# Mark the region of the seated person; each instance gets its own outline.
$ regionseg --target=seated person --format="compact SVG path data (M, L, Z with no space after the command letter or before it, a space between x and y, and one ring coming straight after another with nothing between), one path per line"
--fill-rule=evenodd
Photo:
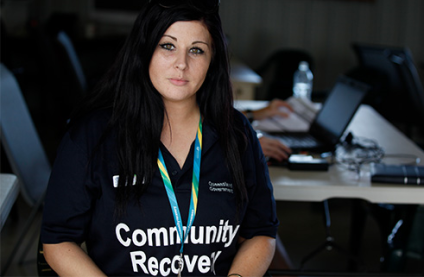
M255 132L246 118L233 108L227 50L218 10L219 0L200 4L197 2L152 0L145 3L121 52L97 90L91 94L71 118L69 128L61 143L46 193L41 236L46 261L59 276L201 276L264 276L275 253L278 224L271 183L264 156ZM79 246L82 242L86 243L87 252Z
M291 152L291 149L285 145L279 140L265 135L262 133L258 132L258 138L265 156L276 160L280 162L287 159ZM287 117L289 115L280 107L285 107L292 111L292 107L285 101L278 99L274 99L266 107L259 109L253 111L249 110L242 111L244 115L248 118L251 123L254 120L259 120L271 117L277 115L279 115L283 117Z

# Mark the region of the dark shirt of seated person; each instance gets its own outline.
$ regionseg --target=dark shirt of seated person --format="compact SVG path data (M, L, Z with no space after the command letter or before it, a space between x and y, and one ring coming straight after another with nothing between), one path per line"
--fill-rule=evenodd
M278 115L284 117L288 116L286 109L280 109L282 108L286 108L292 111L292 108L287 102L280 99L274 99L266 107L252 111L248 110L243 111L243 113L251 122L254 120L260 120L272 117ZM258 132L258 138L265 156L276 160L280 162L286 160L291 153L291 149L287 146L283 144L280 140L264 135Z

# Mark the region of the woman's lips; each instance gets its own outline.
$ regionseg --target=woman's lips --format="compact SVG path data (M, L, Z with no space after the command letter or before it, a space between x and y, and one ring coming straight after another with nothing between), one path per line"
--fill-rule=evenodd
M188 81L183 79L173 78L171 78L169 79L171 83L177 86L182 86L188 83Z

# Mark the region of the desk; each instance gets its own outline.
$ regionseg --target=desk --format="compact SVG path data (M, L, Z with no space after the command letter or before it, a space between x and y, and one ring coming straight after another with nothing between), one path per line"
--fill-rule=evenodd
M275 200L305 201L321 201L331 198L357 198L364 199L372 203L413 204L424 204L424 186L371 183L370 180L370 174L365 165L359 178L355 172L349 171L342 165L336 164L329 167L329 172L307 171L291 171L285 168L271 166L269 169L270 175L274 190ZM382 146L386 154L410 154L415 155L421 159L420 165L424 165L424 152L380 115L372 108L366 105L361 105L348 127L347 131L351 131L355 136L367 138L376 140L380 146Z
M241 100L255 100L255 91L256 87L262 83L262 78L255 72L246 65L240 61L232 57L231 62L231 73L230 75L233 87L234 99Z
M274 196L277 201L308 201L320 202L332 198L340 198L363 199L373 203L410 204L424 204L424 187L409 185L371 183L369 170L364 165L359 178L356 172L349 171L343 165L335 164L330 166L329 171L322 172L318 171L291 171L286 168L269 166L269 171L274 190ZM424 165L424 152L380 115L372 107L365 105L361 105L348 127L346 132L352 132L354 136L375 140L384 150L386 154L411 154L421 159L420 165ZM360 233L364 225L363 216L354 206L352 210L352 230L350 236L350 252L357 257L362 233ZM361 275L361 273L343 272L339 273L329 272L312 272L285 270L280 271L269 271L275 275L332 276L350 276ZM267 105L266 101L235 101L235 107L239 109L258 109ZM329 219L325 222L327 234L327 242L332 242L329 230ZM380 276L387 276L387 272L382 272ZM313 256L305 256L306 261ZM326 218L330 216L326 214Z
M1 219L0 224L0 230L2 229L12 207L19 194L19 189L18 180L16 176L12 174L0 174L0 213Z

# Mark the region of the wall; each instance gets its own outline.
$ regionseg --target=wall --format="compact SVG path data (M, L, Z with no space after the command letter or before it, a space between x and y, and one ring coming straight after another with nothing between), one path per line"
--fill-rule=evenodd
M424 60L424 0L378 0L370 1L336 0L222 0L220 10L224 28L230 40L231 53L253 68L257 67L274 51L281 48L301 48L310 52L316 61L315 80L315 88L324 89L331 85L337 76L354 66L356 62L351 46L352 42L370 43L409 47L421 71ZM78 12L80 19L80 32L84 35L87 30L94 26L97 35L104 35L111 32L124 33L128 31L135 15L121 14L117 16L113 14L93 14L90 1L82 0L23 0L19 1L3 0L2 16L16 33L21 32L20 23L27 16L37 16L44 21L52 12L61 11Z
M376 0L371 2L338 0L222 0L221 5L221 14L224 27L230 39L232 53L243 60L253 68L258 67L263 60L275 50L282 48L301 48L310 52L316 60L315 81L316 88L324 88L332 84L333 80L341 73L345 72L356 64L355 56L350 46L352 42L358 42L399 46L408 46L413 54L415 61L421 65L424 61L424 0Z

